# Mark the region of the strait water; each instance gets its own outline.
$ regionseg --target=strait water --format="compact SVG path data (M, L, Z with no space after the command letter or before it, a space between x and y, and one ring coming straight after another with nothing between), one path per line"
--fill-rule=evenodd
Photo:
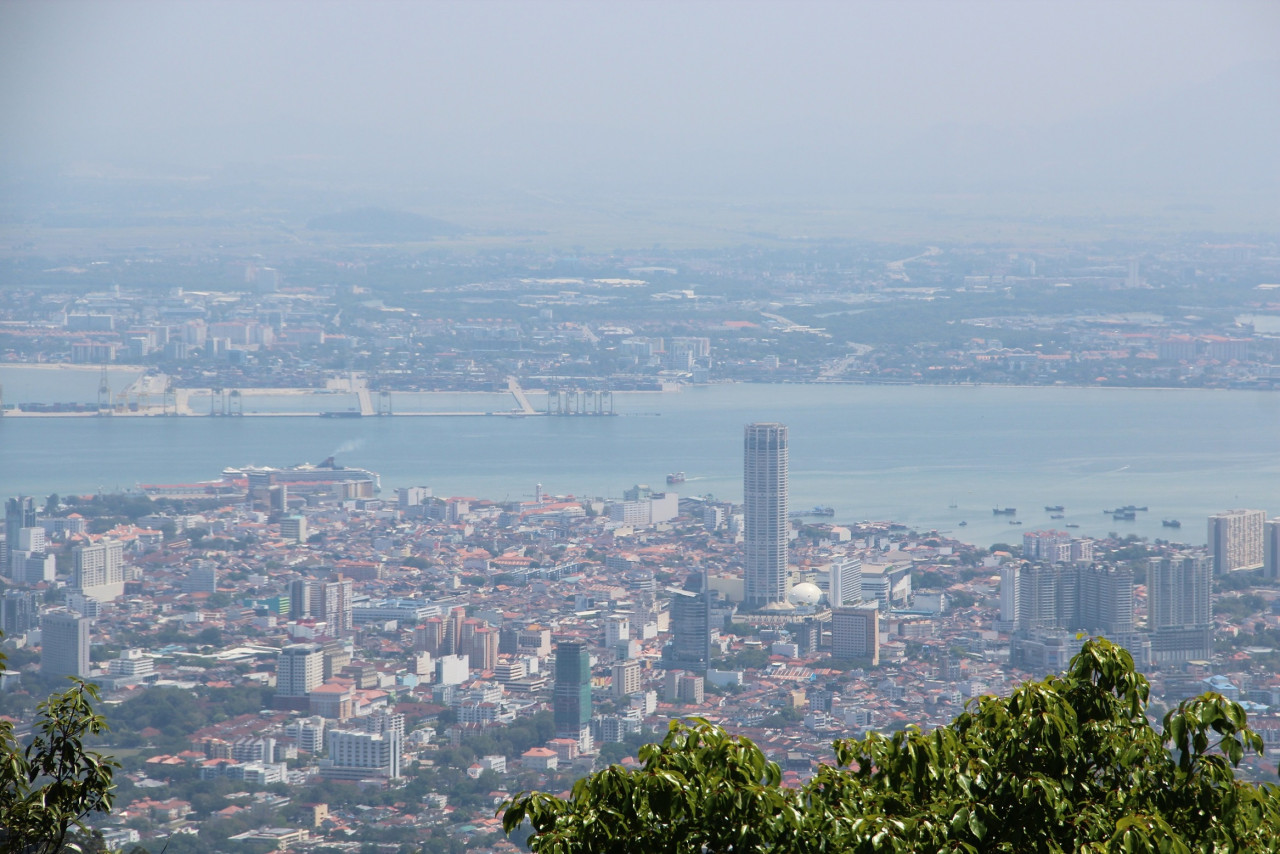
M465 495L499 500L531 497L538 482L550 493L615 496L636 482L663 488L667 472L685 471L689 480L675 491L741 501L742 425L752 421L780 421L790 426L791 509L827 505L836 509L835 521L894 520L920 530L937 529L981 545L1016 540L1024 531L1075 524L1080 536L1117 532L1203 544L1207 514L1237 507L1259 508L1280 516L1280 394L1242 391L903 386L719 385L668 393L615 394L616 417L529 418L479 417L326 419L316 418L0 418L0 495L109 491L141 484L215 479L225 465L314 463L337 451L340 463L380 471L385 495L397 486L428 485L439 495ZM1150 506L1135 522L1114 521L1102 510L1125 504ZM1020 527L992 514L993 507L1016 507ZM16 368L0 368L8 402ZM92 400L98 382L94 374L84 395L48 398ZM1044 505L1065 505L1065 519L1051 521ZM1180 531L1161 527L1163 517L1182 520Z

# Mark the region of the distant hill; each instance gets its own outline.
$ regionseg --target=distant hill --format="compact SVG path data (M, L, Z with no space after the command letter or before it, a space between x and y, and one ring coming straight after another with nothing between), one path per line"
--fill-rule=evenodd
M385 241L412 241L459 234L462 230L452 223L409 212L376 208L363 208L355 210L323 215L313 218L307 222L307 228L318 231L343 232L374 240Z

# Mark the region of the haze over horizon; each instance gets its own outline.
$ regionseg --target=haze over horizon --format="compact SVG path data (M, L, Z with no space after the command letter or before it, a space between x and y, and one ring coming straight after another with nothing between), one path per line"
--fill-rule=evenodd
M629 197L697 198L713 206L767 204L793 198L820 205L861 193L887 199L925 193L1033 197L1051 212L1082 196L1200 210L1208 227L1224 209L1247 210L1260 227L1279 226L1280 61L1275 59L1280 7L1270 2L1180 3L942 3L480 3L112 2L9 2L0 7L0 108L8 118L0 142L0 182L15 188L8 214L22 218L41 205L46 184L95 178L202 179L227 186L288 181L355 202L396 204L446 216L439 199L472 195L569 196L607 205Z

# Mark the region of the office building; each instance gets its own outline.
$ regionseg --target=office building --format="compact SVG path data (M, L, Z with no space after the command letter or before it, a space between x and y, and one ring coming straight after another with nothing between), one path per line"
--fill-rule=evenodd
M1214 558L1205 554L1180 553L1149 559L1147 572L1149 627L1152 634L1152 657L1155 664L1166 664L1197 660L1208 660L1212 655L1212 616L1211 595Z
M1214 560L1214 573L1220 575L1236 571L1259 569L1264 565L1264 552L1263 533L1266 516L1263 510L1233 510L1210 516L1208 520L1208 548Z
M25 496L8 498L5 507L5 551L0 556L4 560L0 565L0 570L6 577L10 575L11 554L19 549L19 533L23 528L37 528L35 499Z
M828 583L828 600L831 607L842 607L859 604L862 600L862 564L860 558L849 556L837 556L830 565Z
M324 654L319 644L293 644L283 648L278 656L277 663L276 697L301 698L305 697L323 682Z
M123 594L124 584L123 544L117 540L104 540L92 545L74 547L73 554L72 590L105 602L114 600Z
M50 676L68 676L85 677L89 675L90 662L89 643L90 619L65 611L54 611L44 615L42 619L42 634L41 673Z
M668 663L674 667L701 672L705 672L710 662L710 636L711 624L710 609L711 597L705 573L696 570L690 574L683 588L671 588L672 597L670 619L672 641L668 651Z
M832 609L831 621L832 657L841 660L869 660L872 666L879 665L879 617L876 605L860 605Z
M1280 580L1280 517L1266 522L1264 526L1264 577L1274 580Z
M576 640L562 640L557 642L555 649L555 678L553 690L553 712L556 738L571 738L578 741L581 752L591 752L592 744L590 725L592 710L590 661L587 646L584 642Z
M777 423L755 423L746 426L744 438L744 604L747 609L757 610L774 603L785 603L787 598L789 530L788 497L788 476L789 452L787 427Z

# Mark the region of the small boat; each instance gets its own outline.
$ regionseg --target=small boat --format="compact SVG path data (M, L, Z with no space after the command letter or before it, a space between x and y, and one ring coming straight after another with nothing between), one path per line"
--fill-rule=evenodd
M1112 513L1112 519L1119 521L1132 521L1136 520L1136 513L1132 510L1125 510L1117 510Z
M1016 508L993 508L993 515L1009 515L1011 516L1016 514Z
M1051 514L1050 518L1056 520L1065 518L1064 514L1059 513L1055 514Z
M961 527L963 527L967 526L967 521L962 520L957 524Z
M1064 505L1049 505L1044 507L1044 510L1048 512L1060 512L1064 511Z
M1073 523L1069 523L1065 525L1065 527L1070 528L1079 528L1080 526L1079 524Z
M667 484L672 485L684 483L686 480L686 476L685 472L681 471L668 474L666 477Z
M1019 526L1023 524L1022 521L1016 520L1012 520L1008 522L1010 523L1008 524L1013 525Z
M1170 528L1181 528L1181 522L1176 519L1163 519L1162 522L1162 526Z

